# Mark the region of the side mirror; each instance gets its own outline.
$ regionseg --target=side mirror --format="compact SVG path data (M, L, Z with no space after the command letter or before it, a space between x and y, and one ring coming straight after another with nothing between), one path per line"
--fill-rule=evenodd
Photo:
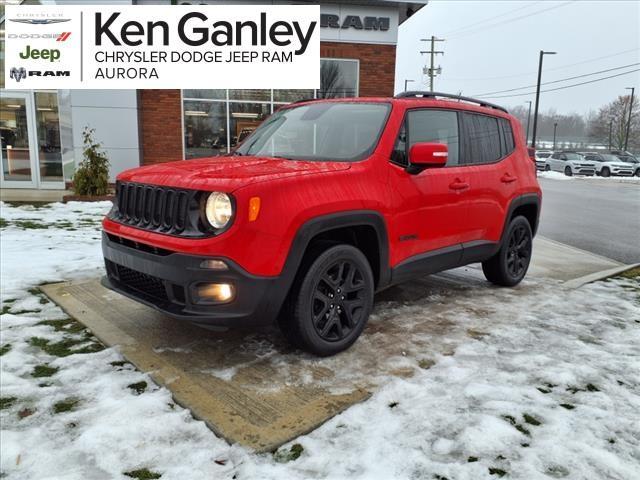
M411 174L416 174L427 168L435 168L445 166L448 158L448 147L446 144L431 142L418 142L411 146L409 153L409 166L406 171Z

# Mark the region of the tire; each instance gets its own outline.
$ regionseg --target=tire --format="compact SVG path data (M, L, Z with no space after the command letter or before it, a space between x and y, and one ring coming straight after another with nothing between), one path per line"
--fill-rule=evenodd
M640 168L636 170L635 175L636 177L640 177Z
M509 224L500 250L492 257L488 260L482 263L483 272L487 280L496 285L510 287L514 286L521 282L527 271L530 263L532 252L532 239L533 237L531 227L527 219L522 216L516 216Z
M544 170L544 171L548 171L547 172L551 170L551 167L549 165L545 165Z
M365 326L373 306L374 280L371 268L364 254L356 248L349 245L340 244L331 247L318 255L311 257L312 261L302 265L302 271L296 276L280 326L286 338L297 347L318 356L331 356L349 348L360 335Z
M605 168L607 167L603 168L600 175L603 177L610 177L611 174L609 168Z
M573 174L571 167L567 166L564 170L564 174L567 176L572 176Z

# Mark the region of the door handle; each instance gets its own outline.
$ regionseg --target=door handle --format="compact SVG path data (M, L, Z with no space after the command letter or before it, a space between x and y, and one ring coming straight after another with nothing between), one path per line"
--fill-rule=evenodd
M517 177L510 175L512 174L506 173L501 177L501 182L506 184L514 182L517 180Z
M461 179L457 179L449 185L450 190L460 191L465 190L469 188L469 184L460 180Z

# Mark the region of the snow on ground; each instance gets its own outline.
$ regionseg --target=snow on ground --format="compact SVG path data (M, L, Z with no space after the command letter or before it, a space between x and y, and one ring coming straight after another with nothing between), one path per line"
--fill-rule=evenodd
M104 349L95 339L34 289L38 284L101 274L99 220L110 205L70 203L42 207L0 205L1 310L0 335L1 396L0 477L22 479L56 479L157 478L144 474L162 474L161 479L353 479L495 479L499 478L640 479L640 279L614 279L573 290L539 282L527 292L492 289L465 290L465 300L477 305L477 322L487 321L486 312L492 312L488 327L459 344L450 354L434 356L435 364L423 364L411 378L390 378L369 400L351 408L308 435L296 439L275 455L256 455L240 447L227 445L184 409L174 404L169 391L153 384L149 377L125 362L115 349ZM429 311L423 307L383 302L376 307L376 318L404 316L411 321L429 321ZM440 342L452 341L443 330Z
M568 176L561 172L553 171L538 171L537 174L538 178L543 178L557 180L595 180L605 182L628 183L636 183L640 184L640 177L635 176L631 177L616 177L612 176L608 177L594 176L588 176L580 175Z

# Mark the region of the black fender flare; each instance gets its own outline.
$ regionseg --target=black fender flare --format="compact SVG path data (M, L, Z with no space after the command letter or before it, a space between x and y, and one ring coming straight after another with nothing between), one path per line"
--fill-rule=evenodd
M530 205L534 205L536 208L536 217L535 224L532 229L532 232L535 237L539 224L541 209L541 199L539 193L527 193L514 198L514 199L510 202L505 219L500 239L500 244L502 245L507 228L515 210L521 206Z
M386 223L381 213L373 210L358 210L339 212L321 216L311 219L301 225L297 231L290 247L286 261L271 294L271 301L269 307L270 313L277 315L289 292L301 264L304 255L312 239L320 233L340 228L362 226L371 226L376 233L379 250L379 275L377 291L390 283L391 275L391 270L389 266L389 244Z

